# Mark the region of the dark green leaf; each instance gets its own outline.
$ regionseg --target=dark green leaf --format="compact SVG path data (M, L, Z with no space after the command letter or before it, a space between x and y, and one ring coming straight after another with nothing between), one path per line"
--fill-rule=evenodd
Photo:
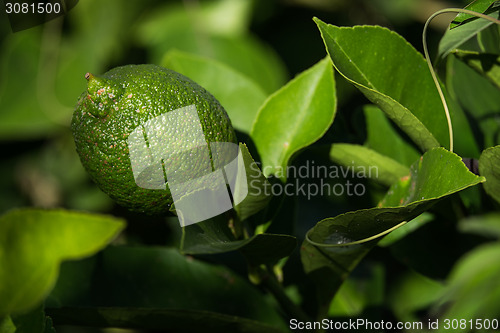
M249 333L282 333L283 331L277 328L264 323L239 317L217 313L205 311L166 309L128 308L66 308L62 309L51 309L50 314L58 324L103 327L117 327L119 328L157 330L173 332L184 332L189 333L198 331L218 333L220 332Z
M280 259L289 255L294 249L296 245L296 241L295 237L286 235L266 234L259 234L244 240L236 240L224 219L220 218L197 223L183 228L183 234L181 246L182 252L189 254L206 254L221 253L239 250L243 253L249 262L253 264L272 263Z
M500 146L496 146L484 150L480 157L479 162L479 170L480 174L486 178L486 182L483 184L486 192L498 202L500 203Z
M335 85L332 66L329 59L323 59L311 68L303 72L275 93L269 97L259 111L251 131L251 136L261 157L264 176L271 174L281 175L281 180L286 181L285 170L292 156L299 151L319 139L328 129L333 121L336 109Z
M352 167L357 171L377 182L389 186L396 182L400 178L409 175L409 168L403 165L389 157L382 155L371 149L360 145L350 144L332 144L330 151L330 157L333 162L348 167Z
M421 159L412 165L409 176L400 180L392 186L378 207L350 212L320 221L307 234L308 238L303 244L301 250L301 256L305 271L320 283L323 290L323 302L329 302L328 295L332 296L342 282L363 257L378 241L378 237L389 232L397 226L413 219L429 208L437 201L452 194L479 183L485 179L471 173L462 162L460 157L442 148L436 148L425 153Z
M257 85L254 81L230 67L212 59L174 50L169 52L163 60L162 65L178 72L190 78L202 86L218 99L227 112L234 127L242 132L249 133L253 122L259 108L266 98L268 96L261 87Z
M455 56L464 62L477 72L484 76L493 84L500 90L500 55L488 54L481 54L476 52L472 52L457 50L454 54Z
M467 113L468 122L471 123L470 127L477 129L480 133L475 133L478 142L478 146L482 149L500 144L500 131L498 126L500 119L500 95L497 88L490 83L487 79L479 74L461 61L459 61L454 57L448 57L449 64L447 70L447 88L451 95ZM463 125L457 128L454 122L454 128L465 134ZM459 139L463 135L454 135Z
M394 230L379 241L378 245L384 247L390 246L422 226L432 221L434 217L429 213L425 212L412 220L408 223Z
M449 141L445 115L442 104L424 59L410 44L397 34L385 28L374 26L339 27L327 24L319 20L315 19L328 52L337 71L360 90L366 97L381 109L424 151L437 147Z
M164 317L165 321L174 320L179 324L183 322L188 326L190 320L194 320L197 313L206 313L216 318L220 315L241 317L267 323L274 326L281 327L283 323L279 314L262 293L245 279L233 272L225 266L210 264L194 258L181 255L178 250L170 248L148 247L109 247L91 261L72 262L64 269L51 297L46 301L47 313L51 316L53 307L64 309L70 307L77 311L82 308L115 307L137 309L137 312L131 310L130 315L144 313L144 320ZM85 293L75 290L71 293L65 292L67 286L78 286L82 280L88 280ZM78 318L88 323L92 322L92 317L87 318L82 312ZM59 324L57 316L53 320ZM177 312L179 317L174 316Z
M57 278L60 263L64 260L76 259L91 255L105 247L124 227L124 222L120 219L114 217L59 210L20 209L9 212L0 217L0 300L0 315L12 314L27 311L40 303L52 288Z
M393 127L383 112L377 107L373 105L367 105L364 107L364 111L367 127L367 139L365 143L366 146L385 156L389 156L403 165L409 166L420 157L420 153L411 145L402 138ZM380 135L380 133L384 133L384 135Z

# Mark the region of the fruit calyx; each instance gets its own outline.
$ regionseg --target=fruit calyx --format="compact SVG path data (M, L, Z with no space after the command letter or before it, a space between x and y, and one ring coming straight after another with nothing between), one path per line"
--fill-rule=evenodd
M90 73L86 73L85 78L87 81L87 95L83 102L89 113L98 118L105 118L112 110L118 111L118 102L124 92L111 81L100 77L97 77Z

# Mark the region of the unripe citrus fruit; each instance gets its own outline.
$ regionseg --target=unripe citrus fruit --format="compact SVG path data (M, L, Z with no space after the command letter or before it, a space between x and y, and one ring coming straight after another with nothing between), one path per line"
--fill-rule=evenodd
M236 142L236 136L226 112L217 100L203 88L188 78L176 72L154 65L130 65L112 69L99 77L88 73L84 76L88 80L87 89L80 97L73 115L71 127L77 150L83 165L91 177L103 191L120 204L134 211L156 214L168 211L173 201L168 184L152 184L153 178L164 175L166 162L171 154L179 153L176 159L171 160L169 166L171 174L192 173L193 165L188 165L181 151L175 152L177 146L180 151L184 144L204 138L203 144L206 150L211 142ZM144 151L138 160L156 166L155 171L138 173L133 168L135 162L132 156L133 150L144 146ZM155 158L155 154L151 153L157 147L163 148L163 144L171 149L159 161L142 161ZM180 110L195 110L194 117L166 117ZM196 136L190 128L200 128Z

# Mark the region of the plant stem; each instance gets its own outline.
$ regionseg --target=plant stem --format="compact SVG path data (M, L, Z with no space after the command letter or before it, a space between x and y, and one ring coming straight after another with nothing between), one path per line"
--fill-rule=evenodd
M448 124L450 146L449 149L453 153L453 130L449 110L442 90L438 80L429 56L426 39L426 35L429 23L437 16L446 13L463 13L472 15L481 18L485 19L497 24L500 24L500 21L494 18L487 15L469 10L453 8L449 8L438 11L429 17L424 26L422 34L423 46L425 58L437 89L444 108Z
M273 273L268 269L270 268L264 269L259 267L258 269L261 281L261 286L263 286L268 292L272 294L283 310L290 319L296 319L303 322L311 321L311 318L298 306L287 296L281 284L277 280Z

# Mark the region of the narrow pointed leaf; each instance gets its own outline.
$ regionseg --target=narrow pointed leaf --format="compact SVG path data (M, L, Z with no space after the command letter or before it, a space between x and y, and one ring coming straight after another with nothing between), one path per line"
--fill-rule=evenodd
M350 144L332 144L330 151L330 159L336 163L348 167L352 167L357 171L362 172L368 176L372 176L372 180L380 183L384 185L389 186L396 182L400 178L409 174L409 168L387 156L382 155L371 149L360 145Z
M483 13L497 0L474 0L468 5L464 8L476 12ZM460 25L466 21L475 17L471 15L464 13L459 13L455 18L450 25L450 29L452 29Z
M39 304L50 291L56 281L61 261L82 258L90 255L104 248L124 227L124 222L120 219L114 217L59 210L19 209L8 212L0 217L0 301L0 316L8 314L23 312L28 310Z
M381 109L424 151L447 144L449 140L445 116L442 104L423 56L398 34L382 27L372 26L340 27L327 24L319 20L315 19L329 55L337 71L360 90L367 98Z
M163 60L162 65L178 72L190 78L202 86L218 99L227 112L234 127L242 132L249 133L253 122L259 108L266 98L268 96L261 87L251 79L241 73L222 63L212 59L175 50L169 52Z
M500 203L500 146L497 146L486 149L481 155L479 161L479 168L480 174L486 178L486 182L483 184L486 192L493 198Z
M261 159L265 176L280 173L284 182L285 177L280 170L286 168L292 156L299 151L319 139L328 129L333 121L336 109L335 85L332 66L329 59L323 59L311 68L303 72L274 94L269 97L259 111L251 131L251 136L256 146Z

